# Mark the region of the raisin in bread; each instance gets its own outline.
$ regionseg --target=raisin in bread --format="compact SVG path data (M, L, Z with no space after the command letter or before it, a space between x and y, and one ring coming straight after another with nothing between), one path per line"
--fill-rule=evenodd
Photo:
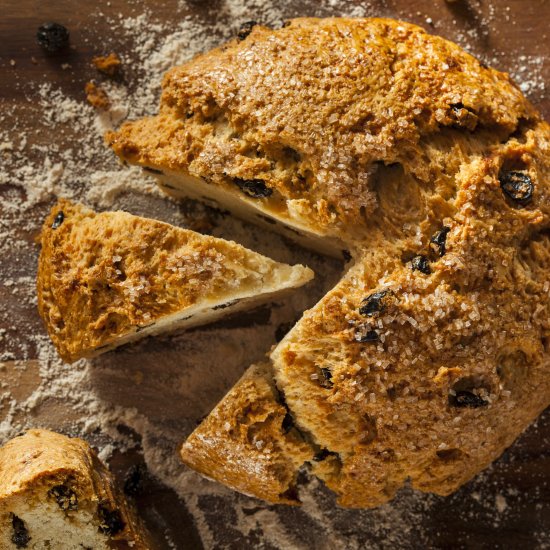
M0 450L0 548L5 550L25 548L31 550L45 549L70 550L89 548L96 550L113 548L141 550L151 550L149 538L134 512L127 504L115 487L112 476L85 441L44 430L30 430L25 434L8 441Z
M96 213L89 209L63 200L53 208L44 225L40 238L42 247L39 263L37 284L39 310L52 340L63 358L68 361L93 356L148 335L209 322L226 314L272 298L285 290L300 286L312 278L312 271L300 265L292 266L276 262L230 241L203 235L156 221L121 212Z
M485 66L454 44L407 23L385 19L296 19L280 30L255 27L249 36L198 57L166 74L159 115L126 124L107 137L120 158L156 171L168 192L205 196L253 217L270 217L313 243L326 242L329 251L341 244L350 251L355 261L338 285L309 310L271 354L273 378L296 426L320 460L310 462L315 473L337 492L342 506L373 507L390 499L408 480L416 488L446 496L494 460L550 402L550 188L549 127L508 76ZM224 481L223 459L201 468L189 455L200 457L199 440L207 433L210 449L231 439L221 428L214 435L210 418L192 434L193 447L184 446L184 460L210 476ZM267 498L261 487L263 451L243 456L248 476L243 491Z

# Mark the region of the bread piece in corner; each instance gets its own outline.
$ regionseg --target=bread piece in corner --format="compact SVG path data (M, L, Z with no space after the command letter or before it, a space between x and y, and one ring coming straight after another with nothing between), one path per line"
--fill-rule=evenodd
M158 221L135 216L121 211L98 213L62 199L52 210L45 223L40 238L42 249L39 261L37 285L39 311L51 338L63 359L71 362L83 357L91 357L147 335L203 324L235 311L270 299L285 290L298 287L311 280L313 274L310 268L279 263L230 241L203 235Z
M294 427L293 420L274 384L271 364L252 365L233 388L193 433L182 446L181 455L183 462L197 471L238 491L274 503L299 504L294 482L299 468L314 457L315 450Z
M131 548L135 550L147 550L151 548L148 535L135 514L115 487L112 476L85 441L44 430L30 430L25 435L9 440L0 450L0 547L4 550L37 549L73 550L79 548L91 548L98 550L117 548Z

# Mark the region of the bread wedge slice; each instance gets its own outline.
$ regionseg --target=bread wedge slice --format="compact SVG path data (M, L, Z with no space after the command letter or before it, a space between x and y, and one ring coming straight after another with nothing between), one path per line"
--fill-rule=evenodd
M70 438L47 430L30 430L25 434L8 441L0 450L0 547L4 550L28 549L36 550L40 549L73 550L80 548L92 548L96 550L123 548L138 550L151 550L149 536L135 514L115 487L113 477L86 442L80 439Z
M42 249L39 261L37 284L39 311L51 338L62 358L69 362L85 357L92 357L145 336L210 322L227 314L271 299L286 290L301 286L313 277L310 268L279 263L232 242L200 234L161 222L132 215L122 211L97 213L83 206L61 200L52 210L43 227L40 238Z

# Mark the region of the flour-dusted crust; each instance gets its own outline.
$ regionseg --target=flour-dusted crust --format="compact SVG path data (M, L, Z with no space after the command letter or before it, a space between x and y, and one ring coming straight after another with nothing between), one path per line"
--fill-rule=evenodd
M256 26L250 35L197 58L167 73L159 116L127 124L107 137L124 160L162 171L161 184L172 193L200 193L233 207L235 203L321 239L335 239L350 250L355 261L340 283L299 321L271 355L276 383L297 425L322 460L309 461L315 473L337 492L342 506L371 507L389 500L407 480L418 489L446 495L493 461L550 402L550 266L549 127L507 75L486 67L457 46L407 23L383 19L298 19L278 31ZM262 497L261 472L241 490ZM250 473L262 459L260 452L243 458ZM219 465L212 462L201 471L214 478ZM197 442L203 430L211 427L210 419L191 436ZM228 439L222 430L216 431L220 446Z
M42 247L37 280L39 310L51 337L61 356L68 361L95 355L127 342L151 334L204 323L257 302L267 300L285 290L299 286L312 279L312 271L300 265L294 266L278 263L233 242L202 235L154 220L139 217L123 212L96 213L82 206L62 200L52 210L45 222L40 238Z
M149 537L134 512L114 485L112 476L86 442L80 439L71 438L46 430L31 430L9 441L0 450L0 548L7 550L19 548L72 550L82 546L96 549L121 548L140 550L151 550Z

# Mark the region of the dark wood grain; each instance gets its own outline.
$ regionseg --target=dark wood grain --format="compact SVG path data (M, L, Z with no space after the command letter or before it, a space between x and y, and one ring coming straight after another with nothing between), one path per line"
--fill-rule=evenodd
M548 410L492 467L451 497L424 499L416 510L403 512L400 521L408 522L406 544L392 542L392 532L369 534L367 527L377 517L363 511L336 510L332 495L320 488L324 502L320 510L334 524L338 524L338 544L344 549L346 537L365 548L550 548L550 493L548 485L550 474L550 414ZM0 9L0 96L3 125L25 124L32 127L39 114L34 91L39 82L52 82L70 97L84 102L84 84L97 74L89 64L92 56L110 51L124 52L133 45L125 37L114 35L106 18L97 17L99 12L112 15L136 16L147 8L157 20L168 23L189 13L202 21L206 33L212 32L223 4L222 0L168 1L137 1L83 2L79 0L3 0ZM443 0L375 0L367 3L372 14L400 18L420 24L430 32L440 34L465 46L474 54L498 69L518 73L535 82L527 91L529 97L548 119L550 115L550 100L540 83L549 82L550 70L547 60L550 51L549 42L550 2L546 0L464 0L450 3ZM164 534L169 533L177 548L200 548L202 544L192 518L174 492L150 478L136 499L147 523L156 532L161 549L166 546ZM202 504L211 516L216 548L274 548L273 544L264 541L261 533L251 531L246 538L231 528L232 516L221 496L211 495ZM302 533L303 548L326 548L326 533L320 532L298 508L277 509L281 523L291 532ZM71 49L55 55L46 55L35 41L36 27L46 20L55 20L67 26L71 33ZM0 300L14 305L9 320L0 317L0 327L10 331L43 330L34 309L16 301L0 286ZM339 14L338 6L314 0L287 2L286 16ZM130 465L141 461L139 454L115 455L111 464L122 483ZM36 124L37 133L28 137L32 143L46 144L59 138ZM27 391L27 381L21 383L21 373L13 373L8 369L0 372L4 380L21 386L21 392ZM240 319L238 323L262 325L267 317L264 309ZM253 510L257 506L274 509L244 497L235 497L243 510ZM14 228L31 247L34 235L14 220ZM498 495L505 496L507 512L495 518L494 509ZM28 215L40 219L48 205L44 205ZM2 260L16 266L21 259L15 254ZM537 74L529 74L535 57L545 59L536 66ZM29 275L29 262L21 262L20 275ZM125 80L132 82L133 67L125 67ZM246 19L257 19L252 2ZM36 362L30 362L29 375L35 376ZM197 418L215 403L206 402ZM354 2L342 1L342 7L349 10ZM101 377L107 361L99 366L97 377ZM153 358L156 344L152 343L147 349ZM218 330L232 325L227 320ZM483 493L486 497L476 500L477 493ZM138 361L148 361L146 353ZM0 276L5 265L0 262ZM48 420L48 409L42 415Z

